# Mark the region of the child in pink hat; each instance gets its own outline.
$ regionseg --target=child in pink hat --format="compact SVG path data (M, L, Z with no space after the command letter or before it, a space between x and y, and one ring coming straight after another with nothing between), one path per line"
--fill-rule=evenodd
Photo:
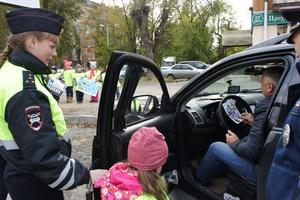
M143 127L136 131L131 138L128 147L128 162L123 162L117 163L110 168L106 176L95 183L95 188L101 187L101 196L102 200L145 200L169 200L166 194L167 190L167 185L165 180L159 174L168 157L168 147L162 134L154 127Z

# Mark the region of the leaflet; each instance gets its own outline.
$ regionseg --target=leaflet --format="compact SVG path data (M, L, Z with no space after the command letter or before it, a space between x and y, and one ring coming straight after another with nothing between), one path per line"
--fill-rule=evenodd
M236 101L233 99L229 99L221 105L223 106L223 107L225 111L230 118L231 120L237 124L241 123L243 120L242 116L241 115L241 114L237 108L235 104Z

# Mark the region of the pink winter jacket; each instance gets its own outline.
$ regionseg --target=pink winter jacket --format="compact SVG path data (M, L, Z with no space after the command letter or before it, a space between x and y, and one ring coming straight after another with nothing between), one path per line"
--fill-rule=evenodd
M136 198L141 195L143 191L142 187L139 182L137 172L129 168L129 164L127 163L117 163L111 167L108 172L107 176L99 180L93 187L97 188L101 187L101 196L102 200L132 200Z

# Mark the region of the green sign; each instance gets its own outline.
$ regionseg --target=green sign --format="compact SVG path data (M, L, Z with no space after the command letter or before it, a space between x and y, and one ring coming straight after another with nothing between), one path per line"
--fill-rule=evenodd
M268 12L267 15L267 24L270 25L283 24L287 24L289 23L280 13L276 12ZM256 13L252 13L252 25L255 26L260 26L264 25L264 13L262 12L254 12Z

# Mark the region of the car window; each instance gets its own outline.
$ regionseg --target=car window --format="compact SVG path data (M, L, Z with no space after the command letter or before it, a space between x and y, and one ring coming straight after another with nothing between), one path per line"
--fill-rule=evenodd
M182 69L182 65L177 65L175 66L171 69L177 70L181 70Z
M189 66L185 65L184 64L182 68L186 70L194 70Z
M161 98L163 93L160 85L157 79L154 75L153 72L143 67L142 67L140 71L140 77L137 84L136 90L135 90L129 106L125 114L125 122L126 126L128 126L139 122L153 117L158 114L158 108L161 102ZM119 80L120 82L119 87L120 94L127 91L122 90L123 83L126 77L130 75L125 73L125 77ZM117 107L118 101L117 97L115 103L115 108ZM126 71L132 66L128 65ZM150 88L156 88L155 92ZM150 94L149 91L153 91ZM158 102L155 101L158 100Z

